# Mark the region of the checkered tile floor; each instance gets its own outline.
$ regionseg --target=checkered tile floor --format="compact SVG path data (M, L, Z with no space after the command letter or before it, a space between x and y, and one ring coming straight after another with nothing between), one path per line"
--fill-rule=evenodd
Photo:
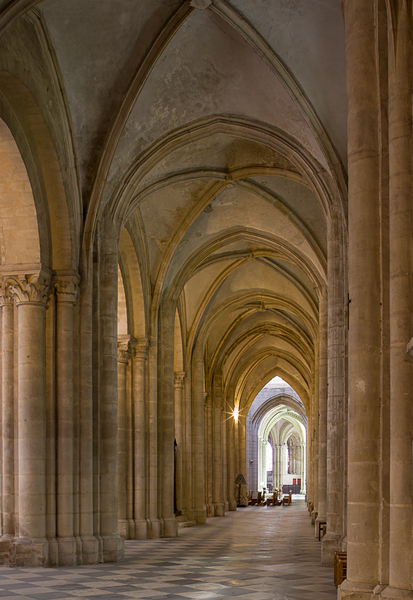
M223 518L208 519L206 526L179 529L179 538L126 542L126 558L122 564L104 564L72 568L64 567L45 569L12 569L0 566L0 600L65 600L82 599L99 600L155 599L164 600L222 600L226 598L242 598L249 600L336 600L336 592L333 582L333 568L320 566L320 545L313 532L304 500L294 500L291 506L267 507L248 507L228 514Z

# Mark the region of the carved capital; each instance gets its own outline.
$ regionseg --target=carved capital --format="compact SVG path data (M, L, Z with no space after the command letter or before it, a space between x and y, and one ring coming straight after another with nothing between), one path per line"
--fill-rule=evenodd
M26 275L15 277L9 277L5 280L6 296L9 295L14 298L16 305L25 304L41 304L46 306L49 298L50 290L50 277L45 274L38 275Z
M133 345L133 354L136 359L138 359L142 360L146 359L147 354L149 345L149 342L147 338L138 338L134 340Z
M118 342L118 362L126 364L128 364L131 355L130 348L130 342L128 341L120 341L122 342Z
M174 375L174 384L176 388L183 388L185 377L186 379L186 373L184 372L175 372Z
M58 276L54 283L54 287L56 290L58 303L62 302L75 304L77 300L78 292L78 286L80 279L78 275L69 275L67 276Z
M1 282L0 289L0 307L2 306L6 306L12 304L12 298L10 290L7 286L6 284L6 280L4 278Z

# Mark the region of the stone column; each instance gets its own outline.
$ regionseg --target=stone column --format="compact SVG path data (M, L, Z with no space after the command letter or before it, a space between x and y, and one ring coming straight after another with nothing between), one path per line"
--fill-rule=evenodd
M93 393L93 312L92 308L93 296L93 286L92 267L87 270L85 266L81 273L79 308L80 323L79 332L79 386L80 390L79 399L79 489L80 493L79 504L79 529L82 545L82 551L81 564L97 564L99 555L99 542L94 533L94 474L93 470L94 460L94 450Z
M127 435L127 368L130 358L129 340L118 340L118 531L120 536L125 539L131 539L130 525L127 516L127 472L128 458Z
M194 516L198 524L202 524L206 522L206 517L204 508L205 498L204 446L204 396L203 381L204 373L202 349L197 345L194 351L192 373L192 443L193 465L193 494Z
M345 336L344 271L345 267L343 229L343 222L341 216L336 209L331 208L328 226L328 281L329 287L328 298L328 381L327 418L327 532L322 541L322 564L334 565L334 552L340 550L340 546L343 535L343 502L344 462L343 449L345 402Z
M100 343L99 370L100 379L99 396L100 422L100 477L99 481L100 489L100 533L103 544L103 562L117 562L123 559L124 553L124 542L118 533L118 410L117 367L117 309L118 287L118 241L109 219L106 219L101 229L99 242L100 254L99 274L100 310L99 316L100 334L99 339Z
M175 372L174 377L174 428L176 444L177 444L175 454L175 487L176 509L178 513L182 513L183 509L183 426L183 398L184 382L186 375L184 372Z
M234 512L237 508L237 504L235 496L235 480L236 476L235 455L235 429L236 425L230 411L228 411L230 416L227 421L228 461L228 477L227 484L228 494L229 510Z
M303 443L301 446L301 488L300 493L305 494L306 492L306 484L305 480L306 476L305 462L306 452L305 446Z
M379 93L377 86L377 70L375 44L375 4L364 0L348 0L343 4L346 35L348 108L349 206L349 295L350 299L349 322L349 390L348 413L348 559L347 578L340 587L339 599L368 600L379 580L379 537L380 499L379 495L380 455L381 321L380 216L378 130Z
M315 534L318 538L318 521L326 521L327 513L327 330L327 288L323 287L320 292L319 311L319 336L318 359L319 363L318 374L318 387L319 404L318 408L319 412L318 419L319 423L318 450L319 461L318 472L318 482L316 482L318 487L318 516L316 521Z
M279 491L280 490L281 484L281 471L280 473L281 465L281 446L278 444L275 449L276 449L276 487Z
M159 518L159 512L158 465L158 360L158 348L157 339L154 335L149 342L148 360L149 378L148 400L145 418L146 428L146 435L147 441L146 445L148 456L146 464L147 474L146 486L147 516L148 522L147 537L150 539L161 537L161 526Z
M222 439L221 443L222 453L222 489L224 505L224 513L229 510L229 504L226 484L228 475L228 470L227 439L227 430L226 421L227 417L224 410L223 400L221 395L221 402L222 402L220 410L221 410L221 431Z
M8 552L10 541L14 539L15 532L14 459L14 354L14 303L4 288L0 297L1 311L1 367L2 371L1 375L2 409L2 450L1 454L2 500L1 504L2 510L2 537L0 541L0 548Z
M315 417L318 422L318 446L317 450L318 458L318 467L314 486L317 490L317 507L314 508L318 513L314 530L314 535L318 538L318 522L326 520L327 514L327 287L323 286L320 291L319 310L319 329L318 352L316 353L318 358L318 378L316 387L318 395L318 413Z
M8 280L7 288L15 300L17 308L18 330L17 334L18 348L18 482L19 495L18 502L18 537L10 550L10 565L15 566L30 567L47 566L49 559L46 535L46 401L45 397L46 377L45 350L45 314L49 291L49 277L45 275L27 276Z
M55 285L57 302L56 307L56 448L57 457L56 466L57 471L56 490L56 528L58 547L58 565L74 566L78 563L77 557L76 540L74 536L74 402L74 307L77 300L79 277L75 275L59 276Z
M146 484L147 480L146 457L146 439L147 435L146 428L146 362L148 350L148 340L145 338L139 338L133 349L133 464L134 486L134 539L146 539L148 535L148 524L146 518Z
M214 516L213 494L213 431L212 425L213 417L213 408L212 404L213 400L211 396L206 392L204 392L204 440L205 452L204 457L205 479L205 501L207 512L207 517L211 517Z
M390 195L389 201L390 215L390 372L391 376L390 399L390 525L389 586L382 593L382 599L413 599L413 541L412 537L413 517L413 474L412 463L413 421L413 358L406 353L406 347L413 334L413 260L412 255L413 233L412 176L412 17L410 3L401 3L394 15L393 29L395 40L390 49L389 72L389 133Z
M183 489L182 493L184 514L190 522L195 519L194 514L193 489L193 467L192 444L192 387L191 362L187 367L182 399L183 405L183 444L182 448L183 464Z
M213 397L213 494L214 516L224 516L224 508L222 482L222 436L221 432L222 408L222 374L216 374L214 378L213 389L214 394Z
M172 304L164 301L161 312L160 321L160 338L159 342L160 370L161 379L159 383L158 404L160 423L158 434L160 456L159 467L160 473L161 515L164 537L176 537L178 530L178 525L174 513L174 332L175 310Z

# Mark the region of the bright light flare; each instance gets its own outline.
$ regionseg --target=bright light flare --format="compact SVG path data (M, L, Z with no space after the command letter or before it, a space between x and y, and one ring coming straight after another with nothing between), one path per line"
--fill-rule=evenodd
M233 417L236 423L238 420L238 418L239 412L237 407L234 407L233 412Z

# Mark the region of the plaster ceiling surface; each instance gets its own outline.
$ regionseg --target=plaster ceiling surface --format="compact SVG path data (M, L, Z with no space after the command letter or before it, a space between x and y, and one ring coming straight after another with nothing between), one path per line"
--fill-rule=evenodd
M82 181L92 174L88 172L90 161L99 151L135 73L159 31L176 8L176 3L168 0L160 2L152 0L69 0L44 0L36 5L42 16L57 57L70 109Z
M110 181L117 178L119 174L134 158L158 138L166 135L169 131L210 115L225 114L244 116L267 123L290 133L328 169L326 162L317 140L285 86L247 41L222 19L209 11L194 11L177 32L154 67L145 86L137 99L118 146L109 177Z
M344 22L339 0L231 0L231 4L253 25L287 66L306 94L340 154L344 164L347 164L346 93L346 80Z

